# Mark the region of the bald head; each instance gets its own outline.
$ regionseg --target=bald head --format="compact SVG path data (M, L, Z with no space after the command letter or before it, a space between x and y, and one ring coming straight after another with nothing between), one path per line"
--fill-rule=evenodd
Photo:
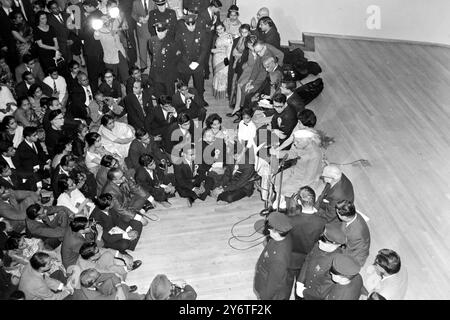
M98 278L100 274L99 273L96 269L92 268L91 268L83 271L80 275L80 282L81 286L88 288L92 286Z
M268 8L266 7L262 7L262 9L261 7L257 13L257 19L259 19L263 17L269 17L270 13Z
M342 172L337 166L333 165L327 165L323 170L322 176L326 179L331 179L335 181L336 182L340 180L342 175Z

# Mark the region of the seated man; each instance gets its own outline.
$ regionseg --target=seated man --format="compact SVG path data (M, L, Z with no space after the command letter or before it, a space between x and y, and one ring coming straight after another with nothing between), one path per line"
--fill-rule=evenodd
M66 155L61 158L60 164L53 170L51 180L53 192L55 199L59 199L58 198L62 192L59 187L59 181L63 176L70 177L73 169L75 168L76 164L76 159L71 155ZM78 190L81 186L77 186Z
M140 166L137 170L135 176L136 183L142 187L146 191L158 202L160 202L166 207L170 207L170 203L168 202L168 198L174 196L175 190L174 183L175 185L175 178L173 174L165 174L161 168L156 166L156 162L152 156L148 154L143 154L139 160Z
M149 89L150 85L150 83L149 76L146 74L142 74L140 70L137 66L134 66L129 69L130 76L126 81L126 94L128 95L133 93L133 85L135 81L140 81L142 84L142 89L147 90L145 89Z
M189 115L191 119L197 119L202 122L205 120L207 111L203 106L202 102L195 93L194 88L189 88L187 84L185 84L181 81L179 81L176 86L178 91L172 96L172 106L176 109L177 113L185 112Z
M108 171L112 168L118 168L119 166L119 161L111 155L107 154L102 157L102 158L100 162L100 165L96 175L97 189L97 194L100 194L103 188L107 182L107 175Z
M53 91L51 87L44 83L40 80L35 77L31 72L27 71L26 71L22 73L20 78L22 81L17 84L15 88L17 97L27 96L29 88L34 84L38 84L41 88L43 92L43 94L47 96L47 97L51 97L53 95Z
M195 127L194 123L191 119L187 113L183 112L176 117L176 122L169 125L169 126L165 131L162 137L162 145L165 151L170 158L172 163L179 162L179 156L181 149L185 146L189 146L193 140Z
M112 195L114 199L113 204L113 209L127 222L134 220L141 222L145 227L148 223L147 219L142 216L148 210L154 207L154 198L151 196L144 197L144 195L136 190L131 190L130 186L126 179L122 170L118 168L111 168L107 175L108 180L101 193L108 193Z
M161 141L148 134L142 127L136 130L135 137L137 138L131 142L128 155L125 159L125 163L129 169L137 170L140 166L139 161L140 156L144 154L150 154L154 158L157 163L157 165L161 164L166 165L169 161L169 157L161 150L157 141Z
M65 285L61 282L48 276L46 273L51 269L51 260L49 254L42 252L37 252L30 258L30 262L24 269L21 276L19 284L19 290L23 291L27 300L61 300L73 293L73 288L69 285Z
M177 281L176 283L169 280L166 275L162 274L158 274L154 278L146 295L145 296L145 300L196 300L197 294L194 288L183 280Z
M87 242L82 245L79 252L80 255L77 261L77 265L81 271L91 268L95 268L100 272L110 272L118 274L124 281L129 271L132 271L138 268L142 265L142 261L138 260L133 261L133 259L130 255L121 253L115 250L102 248L99 248L95 242Z
M99 196L96 201L96 206L90 217L96 221L103 229L103 233L102 238L104 242L104 247L117 250L122 253L124 253L128 250L134 251L135 248L139 240L142 230L142 223L135 220L131 220L127 222L121 218L119 214L113 210L113 198L111 194L105 193Z
M29 206L26 211L27 217L25 221L27 235L44 240L43 241L45 246L50 250L57 248L61 243L64 237L64 235L69 224L69 218L71 214L70 210L61 206L54 206L44 207L36 203Z
M6 189L2 186L0 186L0 217L8 220L15 231L20 232L24 229L25 225L25 220L26 216L25 211L31 204L35 203L35 199L30 197L26 192L25 194L19 193L17 194L10 189Z
M150 109L145 118L145 130L155 137L159 137L163 138L167 133L169 127L176 122L178 115L176 109L172 105L172 98L168 96L161 96L158 100L158 105L155 107Z
M129 287L121 282L120 278L111 273L101 273L94 269L87 269L81 273L80 280L81 288L75 290L72 299L75 300L143 300L143 295L135 293L133 292L137 290L136 286Z
M178 192L181 197L187 198L188 202L188 206L192 206L192 203L197 199L204 201L209 194L214 185L214 179L203 174L202 175L198 174L198 165L194 164L195 154L194 144L190 144L190 148L186 148L181 152L182 160L180 164L174 164L175 182L176 191Z

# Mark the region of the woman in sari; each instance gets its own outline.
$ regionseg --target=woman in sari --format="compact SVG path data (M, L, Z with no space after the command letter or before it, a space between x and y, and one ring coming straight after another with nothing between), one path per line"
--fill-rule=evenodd
M46 110L46 105L47 99L44 99L46 103L41 103L41 99L44 98L48 98L47 96L43 94L43 90L40 84L33 83L30 87L28 91L28 95L31 106L36 116L39 123L42 123Z
M215 43L215 47L211 50L213 54L213 66L214 70L213 85L213 93L216 99L221 99L225 98L227 94L228 72L228 66L231 53L231 49L233 44L233 38L230 34L225 31L225 27L223 23L219 23L216 28L217 34L217 39Z
M224 25L229 34L231 34L234 39L239 37L240 30L240 26L242 25L241 21L238 19L239 15L239 8L235 5L231 5L228 11L227 17L224 21Z
M23 127L17 124L17 123L13 116L5 116L1 124L2 126L2 130L0 136L0 140L10 141L13 145L16 149L23 140Z
M14 116L17 122L24 127L31 126L35 127L38 126L38 121L33 109L31 108L31 104L28 98L29 97L22 97L18 99L18 101L17 110L15 111Z
M134 128L129 125L125 123L120 122L116 122L113 117L108 115L104 115L101 120L101 125L98 132L103 139L103 145L107 151L118 154L120 160L122 164L124 159L124 158L128 156L129 146L130 148L131 143L135 138L135 132Z
M13 23L12 32L13 37L16 41L16 47L19 54L20 59L26 54L32 54L33 36L33 31L31 27L24 18L22 12L18 11L14 11L9 15Z
M101 160L104 155L109 155L118 156L111 153L106 150L102 144L102 137L96 132L90 132L85 135L85 140L87 144L87 150L85 156L85 163L90 172L96 175L100 166Z

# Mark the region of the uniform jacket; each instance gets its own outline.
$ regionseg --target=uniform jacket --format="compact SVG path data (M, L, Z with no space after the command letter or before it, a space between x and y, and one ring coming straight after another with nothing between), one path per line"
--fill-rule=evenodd
M206 56L210 53L209 48L208 37L203 28L197 22L195 28L193 32L189 31L184 23L179 23L177 33L175 37L175 41L177 46L181 52L181 57L178 63L178 71L181 73L190 73L194 72L188 67L192 62L196 62L200 64L195 71L202 70L202 65L205 60Z
M327 223L336 219L337 219L337 215L335 211L335 207L338 201L345 200L354 201L354 193L352 184L348 178L343 174L342 175L341 180L332 187L330 187L330 184L327 184L319 197L316 202L315 207L319 210L319 214L327 219ZM324 199L328 201L327 203Z
M156 36L156 32L154 24L159 23L164 23L168 25L168 32L166 36L173 40L175 36L175 32L177 24L177 16L175 11L171 9L166 8L165 12L160 12L157 8L150 11L149 14L148 26L151 36Z
M163 82L172 81L173 87L176 77L176 68L179 58L177 54L178 49L176 45L175 40L167 35L164 39L160 40L157 36L152 36L149 41L149 52L151 56L151 65L149 74L153 81L158 82Z
M346 226L346 222L342 222L342 231L346 234L347 240L346 246L345 253L351 256L357 260L361 267L363 266L369 254L370 244L370 234L369 229L366 222L362 216L357 213L356 218L349 226Z
M290 264L292 245L292 240L289 233L283 241L277 241L270 239L261 254L257 262L254 283L254 287L261 300L288 300L291 292L292 284L288 282L288 268Z
M306 300L323 300L333 285L329 271L332 265L333 258L339 253L343 251L339 248L333 252L327 252L320 250L317 242L309 254L307 254L299 276L297 280L305 285L305 289L303 293Z
M137 96L133 93L127 95L120 103L124 108L123 112L120 116L127 114L127 117L129 125L133 126L136 130L140 128L145 128L145 118L153 107L151 93L145 89L142 93L142 107L140 104Z
M326 295L325 300L358 300L361 294L361 290L363 285L363 281L361 275L359 274L353 278L349 284L345 285L334 283L330 290L330 292Z
M35 63L31 73L32 73L35 79L40 79L38 80L43 81L45 75L39 62L35 60ZM15 75L18 82L22 81L22 74L26 71L28 71L27 66L26 68L25 63L21 63L20 65L16 67L15 71Z

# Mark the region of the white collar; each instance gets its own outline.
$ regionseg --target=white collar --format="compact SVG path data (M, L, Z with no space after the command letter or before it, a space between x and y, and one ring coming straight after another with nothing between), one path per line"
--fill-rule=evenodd
M313 208L309 210L302 208L302 213L309 214L313 214L317 212L317 209L313 207Z
M37 149L35 145L35 143L31 142L27 141L29 140L24 139L24 140L34 151L35 147Z
M350 221L346 223L346 227L347 227L356 220L357 216L357 213L354 218Z

